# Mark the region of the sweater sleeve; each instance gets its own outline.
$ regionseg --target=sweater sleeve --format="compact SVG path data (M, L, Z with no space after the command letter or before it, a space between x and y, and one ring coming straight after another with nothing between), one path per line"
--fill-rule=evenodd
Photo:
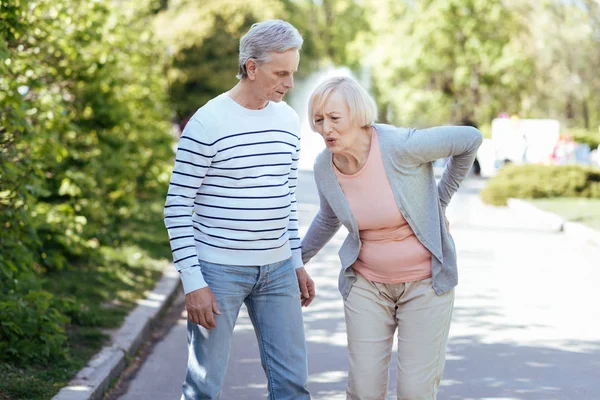
M174 167L164 208L164 221L169 235L173 258L173 263L180 274L185 294L189 293L207 286L198 263L198 256L195 244L193 224L192 220L195 198L215 154L214 146L206 142L206 132L202 124L197 119L191 119L187 124L179 141Z
M299 224L297 208L296 192L298 181L298 168L300 153L300 138L298 138L296 149L292 156L292 163L289 178L290 199L291 203L290 210L291 208L288 229L288 233L292 254L292 261L295 269L300 268L304 265L302 261L300 240L299 233Z

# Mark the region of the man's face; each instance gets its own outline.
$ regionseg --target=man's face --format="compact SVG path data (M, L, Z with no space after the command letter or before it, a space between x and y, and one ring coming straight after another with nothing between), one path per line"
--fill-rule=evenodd
M257 94L261 99L270 101L279 102L282 100L287 91L294 87L294 83L293 74L298 71L299 57L299 53L297 49L291 49L281 53L271 53L271 60L261 65L256 69L255 80L257 90Z

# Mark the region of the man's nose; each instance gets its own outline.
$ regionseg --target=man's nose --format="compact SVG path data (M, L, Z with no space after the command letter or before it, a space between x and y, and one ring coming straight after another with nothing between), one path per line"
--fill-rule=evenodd
M289 76L284 82L284 86L288 89L292 89L294 86L294 80L293 76Z

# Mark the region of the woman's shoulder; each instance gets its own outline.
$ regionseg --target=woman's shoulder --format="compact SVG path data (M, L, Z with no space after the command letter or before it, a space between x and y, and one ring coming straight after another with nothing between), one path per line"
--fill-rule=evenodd
M331 167L331 154L327 149L323 149L317 156L315 159L314 166L313 168L315 172L320 171L318 172L325 170L323 169Z
M392 139L401 139L407 137L413 129L412 128L400 127L388 124L378 123L372 124L376 129L380 137L383 136L387 138L388 136Z
M413 128L399 127L393 125L385 124L377 124L373 124L378 134L379 141L382 145L382 149L385 149L389 151L394 150L400 150L403 148L403 144L408 140L414 130Z

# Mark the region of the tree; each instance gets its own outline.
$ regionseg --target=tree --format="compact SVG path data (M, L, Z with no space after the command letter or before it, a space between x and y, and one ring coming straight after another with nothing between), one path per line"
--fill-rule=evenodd
M361 55L352 48L354 41L368 26L362 7L352 0L326 0L319 2L308 0L270 0L258 2L248 2L236 0L211 0L200 2L185 0L171 0L166 10L159 14L155 24L158 34L163 40L171 56L171 62L168 69L170 101L178 120L185 119L210 99L230 89L236 82L239 40L248 30L253 23L268 19L283 19L295 26L304 37L304 41L297 79L301 79L326 63L349 64L358 69Z
M600 4L590 1L567 2L555 0L547 0L521 6L521 14L530 26L528 42L530 46L524 47L526 54L534 61L535 74L524 103L524 112L532 116L558 118L567 125L584 127L588 129L600 126L600 114L597 110L600 106L600 80L596 71L600 63ZM555 32L551 36L548 32Z
M379 102L387 112L383 117L397 123L404 124L429 125L448 122L459 123L467 119L481 122L490 120L498 111L518 111L524 89L533 72L532 63L523 53L520 42L515 40L524 29L516 17L515 13L500 0L430 0L417 2L384 2L387 8L376 15L382 35L376 41L376 47L371 57L373 74Z

